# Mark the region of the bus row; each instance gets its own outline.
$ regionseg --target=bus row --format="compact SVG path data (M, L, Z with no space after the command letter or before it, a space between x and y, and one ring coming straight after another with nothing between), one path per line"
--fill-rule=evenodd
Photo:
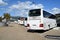
M56 16L42 9L31 9L33 10L29 10L28 17L23 20L25 21L19 20L20 25L21 24L25 24L23 25L26 26L27 30L48 30L52 28L57 27L56 18Z

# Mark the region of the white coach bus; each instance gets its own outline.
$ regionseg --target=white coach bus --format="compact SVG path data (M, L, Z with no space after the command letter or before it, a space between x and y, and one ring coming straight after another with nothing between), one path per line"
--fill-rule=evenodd
M27 29L30 30L48 30L57 26L56 19L55 20L56 17L52 14L48 12L43 10L44 9L33 9L29 11L27 21Z

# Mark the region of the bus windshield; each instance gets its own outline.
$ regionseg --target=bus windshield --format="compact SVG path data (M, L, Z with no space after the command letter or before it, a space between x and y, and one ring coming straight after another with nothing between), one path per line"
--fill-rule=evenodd
M29 16L40 16L41 14L40 9L34 9L29 11Z

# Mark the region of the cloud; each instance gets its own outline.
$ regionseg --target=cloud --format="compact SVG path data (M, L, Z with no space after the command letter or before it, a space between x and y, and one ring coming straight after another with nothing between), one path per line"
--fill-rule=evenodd
M18 2L18 4L12 5L10 8L22 9L34 9L39 8L43 8L43 5L41 4L33 4L32 2L28 1L24 2Z
M52 11L53 14L57 14L60 13L60 8L53 8Z
M13 10L14 9L20 10L19 11L17 14L19 15L20 13L20 16L26 16L28 14L28 10L33 9L43 8L44 6L41 4L34 4L34 3L30 1L22 2L18 1L18 4L11 5L9 8ZM11 10L10 9L10 11L11 11Z
M0 0L0 6L8 5L8 3L7 3L2 0Z

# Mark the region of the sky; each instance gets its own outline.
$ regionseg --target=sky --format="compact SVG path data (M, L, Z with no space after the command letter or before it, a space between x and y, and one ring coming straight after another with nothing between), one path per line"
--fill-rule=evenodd
M55 14L60 13L60 0L0 0L0 16L3 16L4 13L8 13L12 16L18 16L27 17L29 15L27 15L30 9L38 9L42 8L47 11L53 14Z

